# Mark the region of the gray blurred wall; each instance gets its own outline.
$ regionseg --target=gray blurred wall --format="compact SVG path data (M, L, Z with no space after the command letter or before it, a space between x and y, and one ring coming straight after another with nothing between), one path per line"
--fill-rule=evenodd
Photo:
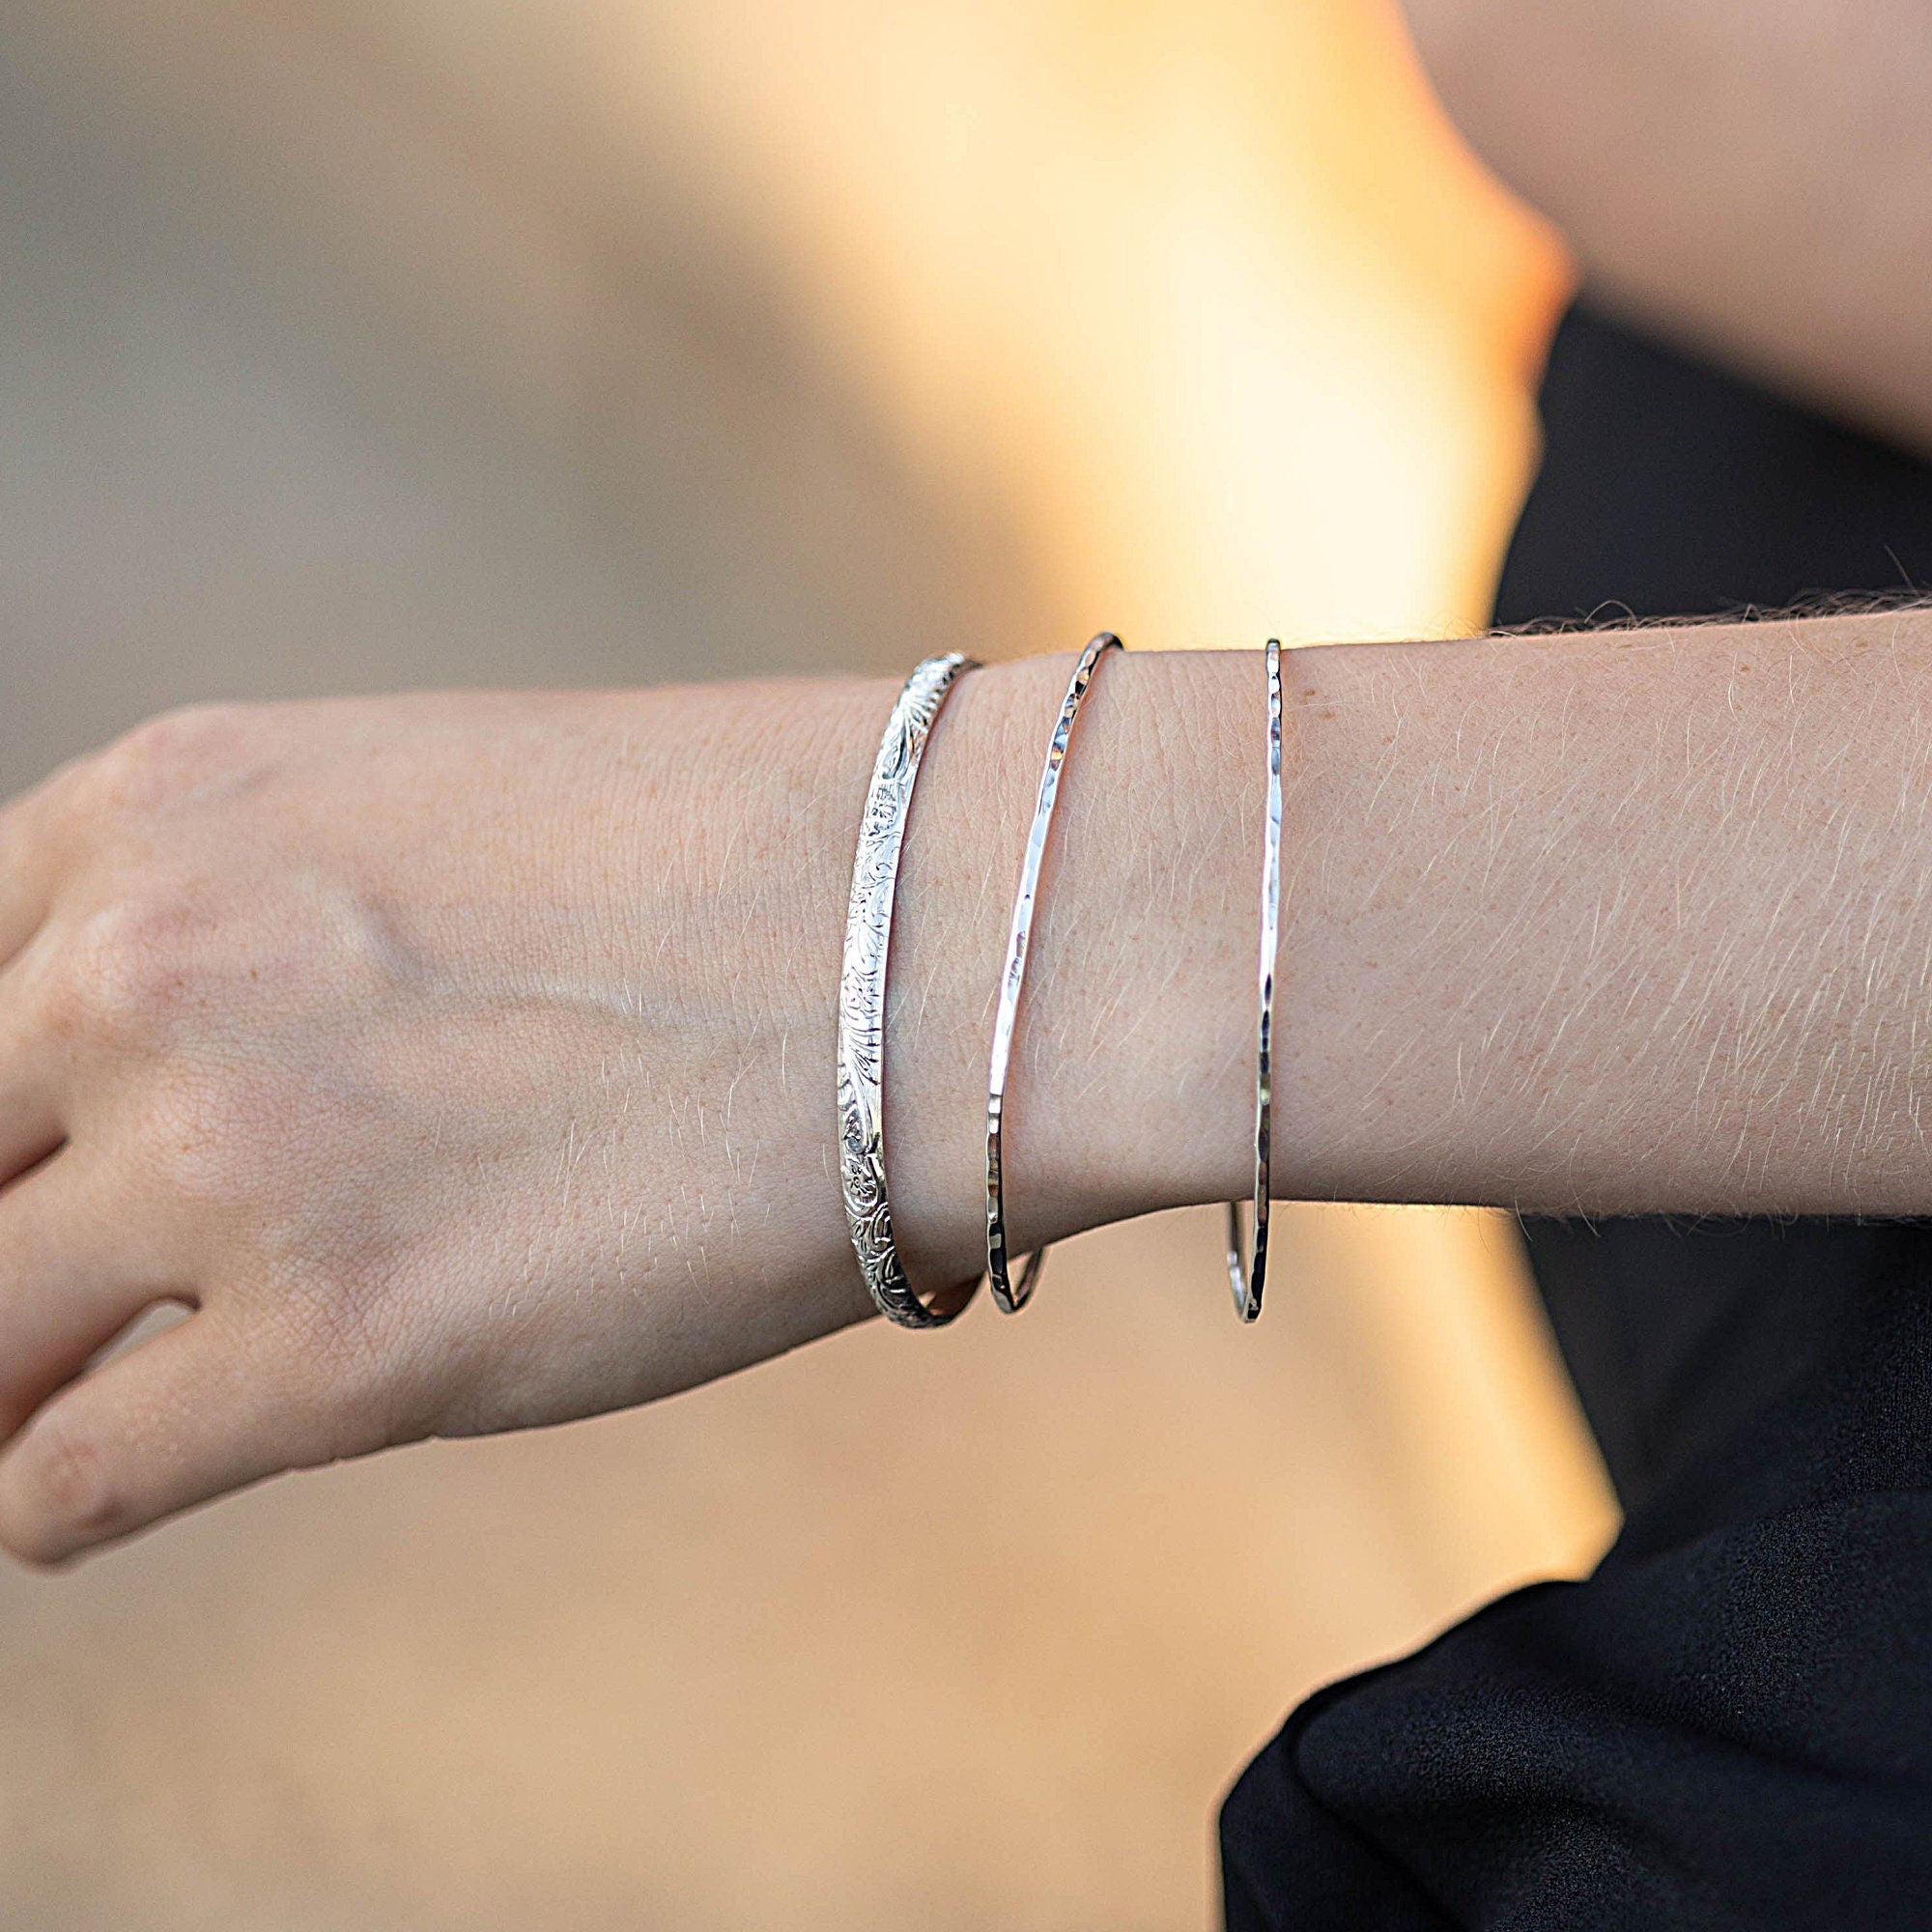
M538 147L537 193L509 158L477 150L447 102L360 96L307 46L298 14L266 50L244 43L250 9L220 10L195 33L152 8L0 3L0 785L11 788L155 709L187 698L459 684L627 683L771 670L894 668L966 639L999 653L1045 641L1029 624L1023 562L985 517L941 503L880 444L862 409L796 352L783 311L688 188L600 176L593 156Z

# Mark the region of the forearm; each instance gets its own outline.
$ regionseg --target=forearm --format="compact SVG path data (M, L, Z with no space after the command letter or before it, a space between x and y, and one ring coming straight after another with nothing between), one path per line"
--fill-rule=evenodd
M1499 175L1565 230L1591 282L1609 299L1765 377L1921 447L1932 446L1932 302L1919 270L1932 240L1932 14L1905 0L1844 9L1815 0L1403 0L1425 61L1449 112Z
M1932 951L1932 612L1817 621L1303 651L1290 659L1288 871L1279 971L1276 1192L1291 1197L1507 1203L1560 1211L1932 1212L1932 1166L1919 1117L1932 1032L1921 1020ZM1178 1202L1237 1197L1250 1185L1262 680L1254 655L1132 655L1103 668L1073 753L1033 966L1008 1131L1013 1206L1024 1239ZM888 1091L901 1216L954 1267L970 1266L978 1229L984 1037L1034 762L1063 665L1005 668L964 688L933 747L909 846Z

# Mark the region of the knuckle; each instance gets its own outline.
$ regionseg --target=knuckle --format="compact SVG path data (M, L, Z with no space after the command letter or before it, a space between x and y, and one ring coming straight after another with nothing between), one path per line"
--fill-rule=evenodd
M152 893L117 900L86 917L67 945L61 995L67 1018L81 1030L127 1040L144 1040L164 1035L194 1001L198 978L197 957L202 920L186 898Z
M246 760L253 712L245 705L211 703L188 706L162 713L134 727L95 756L90 782L97 806L114 816L146 816L237 770Z
M0 857L22 853L60 828L71 814L75 792L82 786L94 755L82 754L65 760L37 784L7 799L0 807Z
M131 1522L129 1503L105 1446L63 1416L57 1405L31 1426L13 1452L2 1528L8 1546L28 1561L52 1564L76 1548L112 1535Z

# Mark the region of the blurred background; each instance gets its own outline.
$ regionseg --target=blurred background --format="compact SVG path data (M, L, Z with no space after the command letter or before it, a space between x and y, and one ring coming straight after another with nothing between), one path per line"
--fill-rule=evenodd
M0 0L0 784L10 791L154 709L188 698L464 684L632 683L772 670L901 670L925 652L1068 649L1104 623L1145 647L1453 634L1478 628L1534 454L1533 381L1570 273L1555 240L1486 178L1440 118L1383 0ZM1197 1927L1212 1922L1214 1802L1293 1700L1524 1577L1580 1572L1610 1535L1614 1511L1500 1215L1328 1207L1287 1210L1265 1321L1241 1332L1228 1310L1214 1216L1168 1216L1068 1245L1023 1323L975 1314L941 1338L860 1330L656 1408L525 1438L429 1447L270 1485L55 1580L0 1571L0 1917L49 1932L538 1932Z

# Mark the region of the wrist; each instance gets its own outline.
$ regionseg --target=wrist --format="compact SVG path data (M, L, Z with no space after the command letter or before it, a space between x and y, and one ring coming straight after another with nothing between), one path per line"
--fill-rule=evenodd
M1240 1196L1250 1188L1264 690L1257 653L1126 653L1102 661L1068 753L1040 897L1009 1085L1005 1136L1008 1217L1016 1252L1084 1228L1188 1202ZM993 668L961 681L934 730L910 817L894 930L886 1073L888 1162L902 1250L916 1278L958 1278L983 1265L986 1055L1009 913L1042 753L1071 664L1064 655Z

